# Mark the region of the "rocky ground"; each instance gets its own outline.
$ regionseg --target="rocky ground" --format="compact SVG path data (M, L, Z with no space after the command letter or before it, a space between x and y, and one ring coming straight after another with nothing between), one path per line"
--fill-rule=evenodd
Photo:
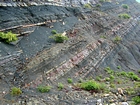
M0 31L4 31L6 32L11 31L18 35L18 41L8 44L1 41L0 44L0 89L0 104L3 105L71 105L132 105L133 103L132 98L140 94L140 81L131 77L127 73L133 74L136 78L140 78L140 34L140 23L139 15L140 5L134 0L117 0L119 1L103 2L99 2L101 6L92 5L92 8L70 7L66 7L46 5L14 7L8 7L2 6L0 9ZM79 82L91 79L93 79L100 83L105 83L106 87L105 92L86 91L78 87ZM57 30L57 32L62 33L66 32L69 40L62 43L57 43L48 37L52 35L51 30ZM49 85L51 86L50 92L40 93L37 88L42 85L44 86ZM20 87L22 94L15 96L11 94L11 87ZM132 16L130 19L121 19L117 16L122 13L127 13ZM62 83L65 87L61 90L58 90L58 83ZM128 4L129 9L122 8L122 4ZM71 78L73 82L68 84L67 78ZM116 37L122 38L116 41Z

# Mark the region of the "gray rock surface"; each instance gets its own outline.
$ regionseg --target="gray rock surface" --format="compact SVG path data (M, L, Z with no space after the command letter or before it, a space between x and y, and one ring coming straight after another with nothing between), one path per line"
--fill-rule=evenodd
M91 10L78 7L64 7L58 6L44 5L16 7L12 6L8 7L0 7L0 31L11 31L17 34L20 40L15 44L7 44L1 41L0 45L0 100L1 98L0 104L3 105L7 104L14 105L14 104L19 105L23 104L28 105L32 105L36 104L41 105L97 105L95 104L103 105L106 103L112 105L122 105L127 103L126 96L121 94L116 91L106 95L98 93L92 94L86 91L75 89L73 84L67 84L67 78L72 78L75 84L80 79L93 78L100 74L104 74L104 68L109 67L116 71L132 71L137 72L140 68L140 26L139 21L140 12L139 14L140 5L135 2L135 0L118 0L119 4L116 5L116 1L108 3L102 3L99 11L95 9ZM49 38L53 29L58 31L60 33L66 32L69 40L63 43L55 43L55 41ZM40 85L49 85L53 86L50 92L46 93L39 93L36 88ZM22 88L22 93L20 96L12 97L10 94L10 89L14 86ZM131 18L127 20L123 20L118 18L118 14L122 13L126 12L130 14ZM61 92L57 88L57 84L61 82L65 84L65 88ZM118 43L114 43L114 39L117 35L123 39ZM122 4L128 4L130 9L126 10L122 9ZM117 69L119 65L122 69ZM107 38L102 38L104 36Z

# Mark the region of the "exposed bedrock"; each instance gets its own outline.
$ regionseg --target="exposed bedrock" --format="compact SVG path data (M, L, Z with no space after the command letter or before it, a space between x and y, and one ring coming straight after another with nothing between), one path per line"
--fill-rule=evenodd
M78 82L79 78L86 78L93 77L97 74L102 73L105 67L109 67L117 72L117 67L120 66L121 70L128 71L138 71L140 68L140 22L139 15L140 5L135 2L135 0L117 0L117 1L113 2L102 3L102 6L100 8L90 9L85 9L77 7L65 7L45 5L40 6L18 7L0 7L0 31L12 31L18 35L18 42L9 44L5 44L4 42L0 42L0 81L1 83L0 88L8 92L12 86L18 86L25 90L25 94L27 94L30 96L26 90L27 87L30 93L32 89L35 89L38 85L43 84L48 84L55 85L59 82L64 82L69 77ZM60 33L66 32L66 34L69 38L69 40L62 43L55 43L55 41L49 38L53 29L58 31ZM130 19L119 19L117 15L121 13L127 13L131 15ZM129 4L129 9L127 10L122 8L122 4ZM119 42L115 43L114 40L118 35L122 40ZM118 1L120 4L115 4ZM58 94L55 91L54 94ZM44 98L45 100L44 96L39 96ZM62 96L64 95L62 92Z

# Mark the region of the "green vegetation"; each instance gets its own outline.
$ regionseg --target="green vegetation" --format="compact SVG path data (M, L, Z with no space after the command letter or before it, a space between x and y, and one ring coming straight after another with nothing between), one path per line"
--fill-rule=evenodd
M100 38L106 39L106 36L102 35L101 34Z
M129 19L131 16L129 14L125 13L121 14L119 14L118 17L122 19Z
M101 77L100 76L96 76L96 80L99 81L101 81Z
M100 0L101 1L98 1L102 3L106 1L104 0Z
M109 77L106 76L103 80L107 82L108 84L109 82L109 86L111 90L112 89L116 87L116 88L120 87L121 84L123 84L124 92L126 95L136 95L134 94L139 93L140 83L140 77L133 72L127 72L123 71L119 72L117 71L113 71L110 67L106 67L105 70L107 75L109 75ZM135 101L136 104L134 105L140 105L136 102L139 102L138 96L136 99L132 99L134 100L132 101L136 100ZM121 66L117 66L117 69L121 69ZM130 84L131 87L127 87L130 86L127 84ZM125 85L126 83L126 87Z
M83 81L83 79L81 78L77 81L80 83L84 82Z
M106 76L105 81L110 81L110 79L111 78L107 77Z
M140 88L140 82L135 82L134 85L135 88Z
M73 83L73 80L70 78L68 78L67 81L69 83Z
M116 78L112 75L110 75L110 80L114 80Z
M110 77L107 77L103 79L106 81L110 81L112 83L114 81L115 77L114 75L110 74Z
M137 76L139 75L137 75L133 72L127 72L123 71L119 72L114 72L114 71L109 68L111 67L106 67L105 70L109 75L110 73L110 78L107 78L104 80L108 81L113 80L115 78L114 75L114 74L118 76L121 76L126 77L132 79L130 80L140 81L140 78ZM119 67L118 67L119 69L121 68Z
M126 4L124 4L121 6L125 9L128 9L130 7Z
M121 41L122 40L120 36L117 36L113 39L114 43L117 43Z
M57 34L57 31L56 30L52 30L51 33L53 34Z
M49 92L51 88L51 86L40 86L36 89L38 89L38 91L42 93Z
M53 34L55 35L48 37L53 39L58 43L62 43L66 40L68 40L68 37L64 35L60 34L62 33L56 33L58 34Z
M14 87L11 89L11 95L16 96L21 94L22 92L20 88Z
M108 74L113 74L115 72L109 68L111 67L106 67L105 70Z
M119 4L119 2L116 2L116 4Z
M66 40L68 40L68 37L67 36L62 34L63 33L57 33L57 31L56 30L52 30L51 33L54 35L49 37L50 38L51 38L55 40L55 42L60 43L62 43Z
M129 87L125 89L127 94L130 95L132 95L136 93L134 88L133 87Z
M132 99L134 103L134 105L139 105L140 103L140 96L136 96L133 98Z
M105 84L96 82L97 81L92 80L88 80L84 82L83 81L80 85L80 89L81 88L88 91L92 90L96 92L104 91L105 89Z
M139 75L137 75L133 72L129 72L127 73L129 78L136 81L139 81L140 79L138 76Z
M117 66L117 69L121 69L121 66Z
M115 88L115 84L110 84L111 89L112 88Z
M140 73L140 70L138 70L138 73Z
M11 32L3 33L5 32L0 32L0 39L7 43L14 42L12 41L17 41L18 40L16 34L14 34Z
M120 75L123 76L128 77L128 76L127 72L123 71L119 72L118 75L119 77Z
M101 4L96 4L96 7L101 7Z
M58 90L62 90L64 87L65 86L61 83L58 83Z
M106 0L106 2L111 2L111 0Z
M92 9L91 8L93 7L88 3L86 4L84 4L84 8Z
M123 84L122 79L118 78L120 79L117 79L116 83L118 84L122 84L122 82Z

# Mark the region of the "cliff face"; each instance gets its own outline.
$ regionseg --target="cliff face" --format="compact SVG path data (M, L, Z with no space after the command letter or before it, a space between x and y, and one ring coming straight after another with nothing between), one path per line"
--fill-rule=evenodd
M104 73L104 68L109 67L115 71L132 71L137 72L140 68L140 32L139 15L140 5L133 0L116 0L118 1L107 2L101 3L102 7L94 7L94 9L85 9L78 7L76 8L44 5L40 6L20 7L0 7L0 31L11 31L19 35L18 38L19 39L17 43L12 43L9 45L2 42L0 44L0 65L1 63L0 70L1 70L0 77L1 85L0 85L2 97L3 99L2 104L5 104L4 98L8 99L8 95L9 89L13 86L17 86L21 87L24 91L22 96L17 98L20 100L25 100L30 99L25 96L31 97L36 99L37 102L44 104L48 103L52 104L52 103L56 104L59 102L63 104L71 103L72 102L76 104L83 103L86 92L82 98L83 93L70 92L67 94L79 94L79 98L69 95L67 96L65 92L61 92L53 91L49 94L46 94L46 98L34 90L38 85L43 84L49 84L55 86L58 82L66 83L66 79L69 77L73 79L75 83L80 79L93 78L98 75ZM49 38L53 29L58 31L60 33L66 32L69 40L63 43L56 43L51 39ZM121 19L117 16L122 13L127 13L131 15L131 19ZM119 37L123 40L114 43L115 37ZM122 8L122 4L127 4L129 7L129 9ZM49 102L47 97L51 97ZM36 95L37 95L41 98L36 98ZM95 105L94 99L92 105ZM121 70L117 68L121 66ZM9 99L9 104L12 99ZM3 93L4 90L7 93ZM53 95L57 95L57 98ZM64 100L68 100L65 103ZM91 99L94 97L90 97ZM39 100L41 99L45 101Z

